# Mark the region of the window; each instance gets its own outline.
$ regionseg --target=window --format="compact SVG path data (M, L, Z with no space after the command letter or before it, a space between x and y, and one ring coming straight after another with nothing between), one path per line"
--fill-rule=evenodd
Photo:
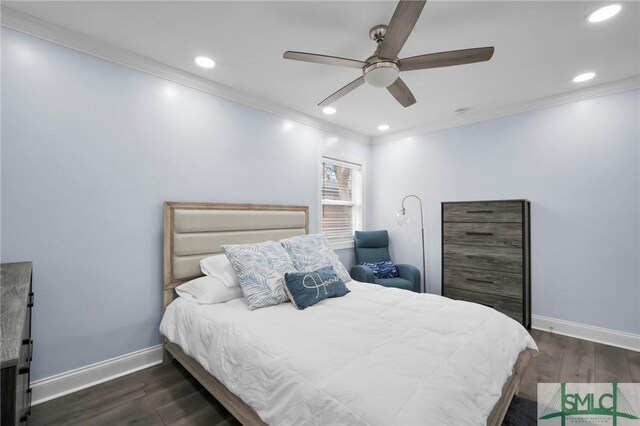
M353 245L353 235L355 230L361 230L363 223L363 169L362 165L326 156L322 156L321 194L322 214L321 229L335 247L348 247Z

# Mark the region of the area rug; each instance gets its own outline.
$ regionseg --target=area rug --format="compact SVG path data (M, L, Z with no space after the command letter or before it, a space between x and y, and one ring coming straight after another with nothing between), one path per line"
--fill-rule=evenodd
M514 396L504 419L502 426L528 426L537 424L537 403L531 400Z

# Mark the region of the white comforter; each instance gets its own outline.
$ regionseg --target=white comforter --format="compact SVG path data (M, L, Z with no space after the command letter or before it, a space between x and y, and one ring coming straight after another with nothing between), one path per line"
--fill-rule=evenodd
M482 305L351 281L347 284L352 292L343 297L329 299L302 311L296 310L291 303L249 311L243 298L216 305L197 305L179 298L168 306L160 327L161 333L175 343L254 409L264 421L272 425L447 425L483 424L495 404L520 352L527 347L537 350L536 344L522 326L510 318Z

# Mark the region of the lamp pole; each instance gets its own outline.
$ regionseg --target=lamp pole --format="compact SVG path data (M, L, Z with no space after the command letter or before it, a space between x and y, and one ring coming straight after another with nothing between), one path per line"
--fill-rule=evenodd
M405 209L404 202L409 198L414 198L418 200L420 208L421 228L422 255L422 266L423 264L422 276L423 292L427 292L426 283L426 271L425 248L424 228L423 209L423 205L421 199L416 195L411 194L404 197L401 204L401 211L402 215L405 215Z

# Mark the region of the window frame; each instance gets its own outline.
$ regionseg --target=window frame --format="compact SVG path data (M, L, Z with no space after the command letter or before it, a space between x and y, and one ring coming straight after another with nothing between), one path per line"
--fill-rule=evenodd
M366 229L365 201L366 197L366 163L363 159L333 152L321 151L318 158L318 171L317 175L318 183L318 201L319 211L317 219L319 232L324 233L322 225L323 219L323 202L322 197L323 179L322 175L323 169L323 163L327 160L334 160L337 162L350 164L360 167L361 178L362 182L361 190L362 196L360 207L360 212L361 216L360 221L362 229ZM349 249L354 247L353 237L349 240L333 240L329 239L331 245L334 250ZM355 203L336 200L332 203L327 204L340 205L350 205Z

